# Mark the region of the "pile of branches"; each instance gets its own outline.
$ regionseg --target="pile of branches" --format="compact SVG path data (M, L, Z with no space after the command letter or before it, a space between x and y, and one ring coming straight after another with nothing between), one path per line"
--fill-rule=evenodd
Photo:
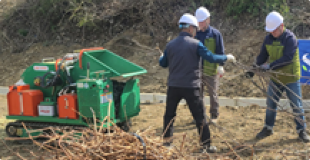
M155 138L150 134L150 130L146 130L142 132L130 133L125 132L116 126L108 129L103 129L103 124L99 127L95 126L78 131L80 130L65 131L51 128L47 128L36 130L27 130L28 133L37 132L44 130L51 130L53 134L49 135L41 135L37 137L33 137L29 135L30 139L45 152L38 155L32 151L29 151L32 158L56 160L70 159L73 160L81 159L85 160L108 159L174 159L179 159L182 154L177 148L168 149L162 145L162 138ZM15 152L16 156L24 160L31 157L25 157ZM43 142L34 139L38 137L48 139ZM22 138L8 138L8 140L18 140ZM64 134L57 134L61 132Z

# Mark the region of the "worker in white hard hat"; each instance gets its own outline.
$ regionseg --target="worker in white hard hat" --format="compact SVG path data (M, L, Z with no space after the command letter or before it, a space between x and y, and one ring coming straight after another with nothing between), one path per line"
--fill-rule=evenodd
M209 127L207 121L206 122L205 110L200 92L201 80L201 58L212 63L221 63L227 61L232 62L236 61L234 55L215 55L209 50L198 40L194 39L194 37L198 28L198 24L197 20L193 15L186 13L179 19L179 28L182 30L178 37L170 41L166 46L166 48L159 60L159 65L165 68L169 66L168 86L166 104L166 109L164 117L164 126L163 130L165 139L170 139L173 135L173 126L174 118L176 115L176 110L181 99L185 99L188 104L193 117L196 121L196 125L199 134L202 147L200 151L214 152L216 151L216 147L211 146L210 133ZM164 145L169 145L173 142L168 140Z
M267 93L267 107L265 120L265 124L263 128L256 136L257 139L262 139L273 134L273 127L275 123L276 117L277 103L282 95L283 91L285 90L291 106L293 110L295 117L296 129L300 139L304 142L309 142L309 137L306 132L306 124L304 114L303 105L301 100L302 96L301 92L300 79L301 74L300 71L300 64L298 42L296 37L293 32L285 28L283 21L283 17L277 12L273 11L267 15L266 20L266 25L265 30L270 33L265 37L260 53L256 59L254 66L256 66L263 70L269 70L271 77ZM247 74L248 78L252 78L255 74L250 70ZM266 61L269 59L269 62Z
M210 12L204 7L200 7L196 10L195 15L198 21L200 29L197 33L196 35L196 39L197 39L202 43L213 53L219 55L225 55L224 50L223 39L221 33L217 29L210 25ZM202 95L204 86L206 86L208 90L208 92L210 99L210 115L211 119L215 124L219 114L219 108L218 93L217 93L219 86L219 80L224 74L224 62L220 63L211 63L205 60L203 62L203 78Z

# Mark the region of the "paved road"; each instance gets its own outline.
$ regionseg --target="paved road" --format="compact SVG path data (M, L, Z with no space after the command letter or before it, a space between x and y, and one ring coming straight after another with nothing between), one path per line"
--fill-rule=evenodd
M244 106L242 107L250 106L253 104L266 107L266 99L262 97L263 98L259 98L251 97L252 98L244 97L237 97L232 99L227 97L219 97L219 102L221 106ZM140 99L141 103L165 103L166 99L166 95L165 94L151 93L141 93L140 95ZM8 87L4 86L0 86L0 95L6 95L8 92ZM308 100L303 100L304 105L304 109L310 112L310 100L306 99ZM280 102L280 104L284 106L284 108L290 107L289 106L286 100L282 99ZM205 105L209 105L209 101L210 101L208 96L206 96L205 99ZM183 100L180 102L184 104L186 102Z
M9 90L8 87L0 87L0 95L6 95L7 94Z

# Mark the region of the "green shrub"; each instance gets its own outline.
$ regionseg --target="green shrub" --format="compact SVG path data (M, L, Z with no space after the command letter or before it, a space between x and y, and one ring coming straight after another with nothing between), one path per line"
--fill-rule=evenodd
M44 20L48 20L49 22L49 27L53 32L55 29L55 27L65 19L69 19L73 21L79 27L92 25L93 21L91 16L93 11L91 9L87 8L85 4L88 3L88 4L93 3L94 0L41 0L36 0L35 3L29 11L28 9L28 15L32 17L32 18L40 21ZM63 17L68 16L65 18Z
M274 10L278 11L279 12L284 15L287 15L285 14L289 13L289 8L285 0L230 0L227 6L226 13L227 11L228 15L236 16L240 16L242 14L249 14L252 16L257 16L261 14L263 14L265 15Z
M236 18L243 14L248 14L254 17L257 16L261 15L265 15L274 10L278 11L280 13L285 16L289 13L289 8L287 4L286 0L224 0L226 1L220 0L192 0L193 4L192 5L194 8L201 5L211 8L217 6L221 6L219 7L224 8L227 15Z

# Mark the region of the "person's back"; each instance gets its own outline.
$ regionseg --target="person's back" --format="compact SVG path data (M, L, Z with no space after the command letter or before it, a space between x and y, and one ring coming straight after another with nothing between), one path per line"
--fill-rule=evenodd
M181 32L179 36L168 44L166 48L167 53L167 57L169 60L169 72L168 85L171 86L190 88L198 88L201 82L200 78L200 74L201 70L199 65L200 57L197 53L197 49L199 41L191 37L189 33L183 32Z
M195 35L198 28L198 23L196 18L189 14L184 14L179 21L179 28L183 30L178 37L167 44L166 48L159 60L159 65L165 68L169 66L169 72L167 96L166 107L164 118L164 126L163 130L166 143L164 145L168 146L172 143L172 139L170 139L173 135L173 119L176 115L177 106L181 99L185 99L193 116L196 121L196 125L199 134L201 134L200 140L202 147L201 149L210 152L216 151L216 147L211 146L210 133L209 127L206 121L206 117L204 113L204 107L202 101L202 97L200 94L200 72L201 72L200 68L201 64L200 59L202 58L211 62L212 63L219 63L227 61L235 61L235 57L231 55L226 56L226 55L221 56L212 54L201 42L193 38Z

